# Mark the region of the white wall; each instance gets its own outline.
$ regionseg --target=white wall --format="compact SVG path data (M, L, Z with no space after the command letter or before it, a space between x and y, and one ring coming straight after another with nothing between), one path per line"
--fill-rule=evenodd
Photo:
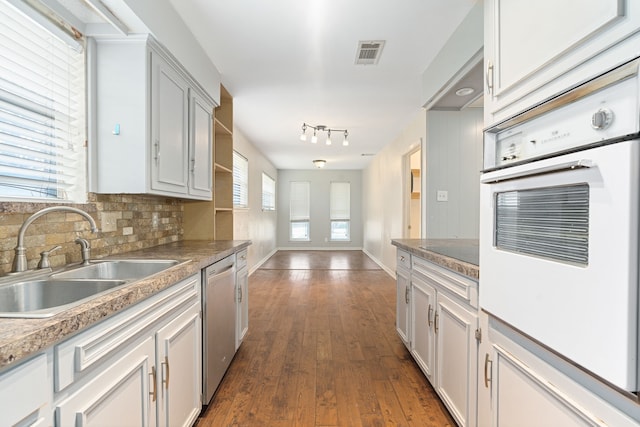
M379 263L392 275L396 265L396 248L391 245L391 239L403 237L403 187L404 183L402 175L404 156L415 148L426 135L426 113L422 110L417 110L413 120L394 141L387 145L373 158L371 162L363 172L363 220L365 233L363 247L364 251Z
M459 238L478 239L479 227L479 177L482 166L483 128L483 108L470 108L460 111L427 111L426 165L426 181L427 185L425 193L427 222L425 237L430 238ZM448 191L448 201L444 202L436 200L437 190Z
M336 170L324 169L322 170L280 170L278 174L277 188L278 234L277 240L279 249L295 248L316 249L340 248L345 249L361 249L363 244L362 199L362 170ZM310 209L310 242L289 242L289 194L291 181L309 181L311 194ZM350 226L351 242L330 242L329 196L330 192L330 183L333 181L350 182L351 213Z
M248 203L250 207L240 210L234 210L234 238L238 240L251 240L252 244L248 249L248 264L251 273L276 250L276 241L277 219L278 210L274 211L262 211L262 172L277 180L278 172L272 164L238 129L234 127L234 149L248 159L249 173Z
M447 85L457 72L463 68L483 47L484 36L483 29L483 19L484 13L482 1L478 1L446 43L445 45L424 72L422 78L422 106L425 106L435 99L440 98L442 89Z

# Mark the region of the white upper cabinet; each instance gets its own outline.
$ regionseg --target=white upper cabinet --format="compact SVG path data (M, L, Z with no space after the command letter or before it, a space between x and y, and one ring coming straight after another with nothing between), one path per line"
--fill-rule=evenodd
M90 90L91 109L90 134L91 166L90 170L91 190L98 193L119 193L152 194L211 201L212 193L213 155L212 118L214 101L173 57L151 38L129 37L125 39L96 39L90 46L90 63L92 67Z
M598 75L639 55L637 47L640 43L640 2L633 0L602 0L586 2L582 0L542 0L533 2L526 0L485 0L485 7L485 127L500 122Z

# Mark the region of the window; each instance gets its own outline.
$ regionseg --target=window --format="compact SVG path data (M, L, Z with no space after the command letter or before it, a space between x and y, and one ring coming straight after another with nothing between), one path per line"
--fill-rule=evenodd
M233 204L234 208L248 208L248 160L237 152L235 150L233 153Z
M275 211L275 180L263 172L262 175L262 210L267 211Z
M310 182L294 182L293 180L290 184L290 240L295 241L310 241Z
M330 235L332 241L350 241L350 182L331 182L330 187L330 220L331 226Z
M86 202L85 106L85 58L82 45L75 41L59 38L47 29L4 1L0 0L0 55L3 59L0 64L0 198L16 200L58 201ZM40 15L38 21L47 24ZM35 18L37 12L29 11ZM28 6L20 6L28 12Z

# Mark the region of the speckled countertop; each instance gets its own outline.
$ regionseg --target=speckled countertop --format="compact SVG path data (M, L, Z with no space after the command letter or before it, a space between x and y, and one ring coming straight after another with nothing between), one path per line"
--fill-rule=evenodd
M143 280L138 280L52 317L41 319L24 319L0 318L0 370L67 338L73 334L98 322L111 315L136 303L192 275L211 264L250 245L251 241L182 241L117 255L109 258L117 259L130 258L144 259L171 259L180 261L179 264Z
M467 276L475 280L479 280L479 265L478 240L466 239L393 239L392 244L411 253L421 257L438 265Z

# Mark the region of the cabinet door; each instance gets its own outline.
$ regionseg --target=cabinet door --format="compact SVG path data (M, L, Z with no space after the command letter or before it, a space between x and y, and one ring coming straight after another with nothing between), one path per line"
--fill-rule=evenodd
M476 426L477 364L478 349L475 334L478 323L477 314L470 311L440 291L437 296L437 308L434 320L434 327L436 335L436 379L435 388L460 426Z
M188 194L188 85L185 79L157 53L151 52L151 59L152 74L151 79L151 169L151 189L163 193Z
M244 267L236 273L237 303L236 337L236 351L237 351L245 336L248 330L248 303L249 299L248 284L248 268Z
M106 364L104 369L94 378L57 405L56 414L56 425L63 426L149 426L155 424L155 410L157 391L155 384L156 369L154 364L155 358L154 338L150 336L141 343L121 356L112 364Z
M580 426L603 426L608 424L602 423L600 419L588 413L569 398L566 393L556 389L555 385L541 376L500 346L494 344L490 359L493 366L491 371L492 405L492 426L507 426L516 425L520 427L559 426L567 427Z
M638 39L634 41L627 38L640 28L640 4L634 0L602 0L586 3L579 0L558 1L554 0L541 0L533 2L526 0L487 0L485 4L485 60L488 94L485 98L485 109L488 114L485 126L509 117L583 81L636 56ZM538 89L542 89L538 95L528 96Z
M191 426L197 418L201 410L202 382L201 320L199 304L195 304L176 318L159 330L156 335L158 376L157 377L158 401L158 427Z
M11 368L0 376L0 425L7 426L40 426L51 425L52 419L50 405L53 388L52 373L47 366L47 355L41 354L34 358L15 367Z
M213 106L209 105L202 97L192 90L191 92L190 113L189 144L189 155L190 159L189 168L189 193L195 196L199 196L211 200L212 192L213 160Z
M412 284L411 289L411 353L427 378L433 382L433 371L435 352L435 347L434 320L436 309L436 293L435 289L417 276L417 274L413 274L411 280Z
M402 268L397 268L396 274L397 276L397 290L396 313L396 328L399 335L407 347L410 348L409 341L410 309L410 272Z

